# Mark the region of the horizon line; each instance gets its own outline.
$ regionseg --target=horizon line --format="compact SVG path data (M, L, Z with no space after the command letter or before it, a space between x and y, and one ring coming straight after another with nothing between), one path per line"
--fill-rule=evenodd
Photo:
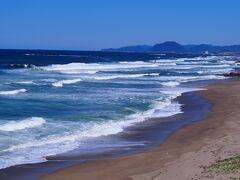
M117 47L102 48L94 50L90 48L90 49L59 49L45 48L47 49L41 48L0 48L0 50L25 50L42 51L86 51L97 52L102 51L103 53L105 49L117 49L125 47L138 46L153 46L159 44L161 44L167 42L175 42L183 46L194 45L201 45L218 46L240 46L240 42L239 44L233 44L221 45L217 45L209 43L195 43L183 44L176 41L165 41L157 43L156 43L152 45L144 44L127 45L124 45Z

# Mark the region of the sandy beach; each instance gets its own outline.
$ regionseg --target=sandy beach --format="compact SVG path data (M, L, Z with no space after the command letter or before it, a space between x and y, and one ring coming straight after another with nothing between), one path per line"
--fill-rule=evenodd
M63 169L42 177L43 180L68 179L74 179L95 180L99 179L106 180L119 180L128 179L141 180L162 179L166 180L207 179L229 179L239 178L240 174L238 172L232 173L213 172L209 170L211 166L219 160L223 160L234 156L240 154L240 143L239 141L240 135L239 131L240 125L239 119L240 115L239 107L240 103L240 92L239 94L240 85L239 81L231 81L207 86L205 91L200 91L196 93L209 101L213 105L212 109L207 118L201 121L195 122L178 130L168 137L164 143L158 147L146 151L142 153L119 158L103 160L95 160L82 164Z

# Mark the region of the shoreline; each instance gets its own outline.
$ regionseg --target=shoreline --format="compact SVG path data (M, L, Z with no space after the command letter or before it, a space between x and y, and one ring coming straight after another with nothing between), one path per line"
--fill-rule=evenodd
M218 141L222 138L225 138L224 133L227 133L232 130L227 125L226 118L228 118L230 114L234 113L238 114L237 107L233 107L240 104L235 100L240 96L237 92L238 88L240 88L239 81L237 80L209 85L208 85L206 91L200 91L195 93L208 100L213 105L213 109L208 115L208 117L200 121L194 122L179 129L174 132L158 147L136 154L112 159L98 160L92 160L80 165L75 165L55 172L42 177L41 179L47 180L58 179L81 179L88 180L101 179L108 180L117 179L115 180L130 179L142 180L149 179L170 179L174 177L170 174L176 175L175 178L180 179L183 177L178 176L181 172L178 174L174 170L177 163L173 163L189 153L197 153L208 146L209 142ZM199 176L201 175L201 168L188 167L192 169L190 175L186 172L183 179L191 179L189 175ZM212 158L209 158L199 165L200 166L205 164ZM172 167L173 173L168 173ZM230 95L236 93L236 97ZM233 122L237 119L232 118ZM223 100L225 103L221 103ZM184 167L186 166L182 165L180 166Z
M63 154L59 154L54 156L48 156L46 162L37 163L31 164L25 164L13 166L5 169L0 170L0 177L8 180L13 179L17 176L19 180L26 180L38 179L38 178L65 168L70 167L77 164L81 164L93 160L100 160L107 159L118 158L140 153L153 148L157 147L164 142L167 137L173 132L182 127L195 121L203 119L210 110L210 106L208 102L204 99L193 92L187 92L179 96L174 100L181 104L182 104L182 111L183 113L177 114L173 116L161 118L152 118L127 128L122 132L118 134L113 135L109 137L103 137L107 141L104 143L119 142L129 142L130 144L126 146L125 145L111 148L109 150L97 152L92 153L92 152L86 154L81 152L81 149L77 149ZM204 87L206 82L204 82L199 84L199 87ZM101 143L103 139L101 137L100 141Z

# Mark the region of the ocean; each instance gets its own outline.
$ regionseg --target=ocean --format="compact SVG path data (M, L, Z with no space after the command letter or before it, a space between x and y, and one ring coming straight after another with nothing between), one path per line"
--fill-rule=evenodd
M195 91L200 89L197 85L199 81L219 80L227 79L219 74L231 72L239 66L238 58L233 56L221 56L178 54L127 53L113 52L42 51L24 50L0 50L0 57L0 169L16 165L42 162L46 161L46 157L81 149L86 152L95 148L93 142L103 142L95 146L98 151L107 147L115 148L119 147L119 143L115 141L104 144L103 139L123 132L128 128L153 118L158 119L184 113L182 106L176 99L184 93ZM122 142L121 145L131 145L131 142ZM145 143L135 141L133 145Z

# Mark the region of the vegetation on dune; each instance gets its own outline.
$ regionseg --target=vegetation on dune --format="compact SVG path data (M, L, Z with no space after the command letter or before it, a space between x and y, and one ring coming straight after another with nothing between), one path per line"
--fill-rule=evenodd
M222 160L220 160L208 167L209 171L209 172L225 174L234 173L239 173L240 171L240 155L236 156Z

